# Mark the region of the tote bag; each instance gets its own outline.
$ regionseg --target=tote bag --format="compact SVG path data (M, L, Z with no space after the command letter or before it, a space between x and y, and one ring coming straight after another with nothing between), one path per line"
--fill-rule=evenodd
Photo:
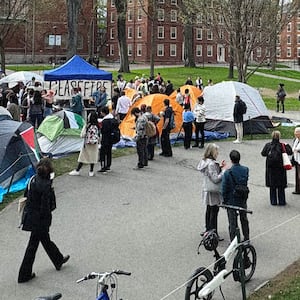
M290 170L292 169L292 165L287 153L286 154L286 149L284 144L282 142L282 152L283 166L285 170Z
M206 192L210 192L214 193L221 192L221 182L217 183L214 183L208 176L204 175L205 180L204 183L204 191Z

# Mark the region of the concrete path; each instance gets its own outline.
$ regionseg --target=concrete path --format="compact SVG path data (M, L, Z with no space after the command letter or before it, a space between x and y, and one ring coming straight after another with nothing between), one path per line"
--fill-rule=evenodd
M200 255L197 255L197 247L200 240L199 233L203 228L205 209L200 198L201 182L196 166L203 154L203 150L197 149L184 150L182 146L174 147L174 158L155 157L154 161L149 163L149 167L138 171L131 169L137 162L136 155L114 159L111 173L104 175L99 174L89 179L87 168L83 169L80 177L61 176L55 179L55 187L57 195L57 208L53 215L53 225L51 229L51 236L63 253L72 255L70 261L57 273L41 246L38 250L34 267L37 277L29 283L17 284L18 271L28 239L29 234L18 229L17 202L13 203L0 213L0 271L0 300L31 300L38 296L61 291L65 300L84 299L95 299L95 280L77 285L75 280L92 271L108 271L114 269L122 269L132 272L132 277L120 277L118 298L137 300L184 299L184 284L192 272L199 266L210 265L213 261L212 254L202 249ZM249 185L250 189L249 208L255 212L249 216L252 242L257 252L257 268L253 278L247 286L248 292L253 290L299 258L300 204L300 196L291 194L294 189L294 170L288 172L288 187L286 191L287 207L270 207L268 190L264 185L265 159L259 154L266 141L248 141L238 145L228 141L217 141L220 148L219 159L229 161L228 154L233 149L239 149L242 157L241 163L250 167ZM230 276L223 285L223 291L226 299L241 299L240 286ZM225 240L219 244L223 252L229 243L226 212L221 210L219 216L219 233ZM217 290L214 299L223 299Z

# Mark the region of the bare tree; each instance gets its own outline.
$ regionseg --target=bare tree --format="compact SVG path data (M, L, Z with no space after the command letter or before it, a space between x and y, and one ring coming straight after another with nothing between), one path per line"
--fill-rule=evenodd
M129 64L128 53L126 37L126 20L127 4L127 0L115 0L115 4L117 12L117 31L120 55L120 65L119 72L121 72L130 73Z
M6 68L5 55L5 49L6 41L11 38L16 31L20 25L24 24L29 13L28 5L30 1L28 0L1 0L0 17L0 50L1 68L4 73Z
M82 0L66 0L67 10L67 16L68 36L68 37L67 60L73 56L77 53L78 33L78 27L79 15L81 8L82 4Z

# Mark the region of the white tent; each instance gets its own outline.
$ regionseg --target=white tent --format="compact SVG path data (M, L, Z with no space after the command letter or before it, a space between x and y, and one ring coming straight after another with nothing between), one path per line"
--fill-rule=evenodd
M0 84L7 83L8 83L9 87L10 88L15 86L18 82L22 82L26 85L31 81L32 77L35 77L36 81L36 82L40 82L42 85L44 82L44 78L40 75L36 73L27 71L21 71L12 73L11 74L4 77L0 80Z
M273 128L269 113L259 92L255 88L243 83L231 81L226 81L214 85L205 87L204 91L204 95L206 111L206 117L207 121L205 125L205 130L223 132L229 132L231 136L235 136L235 132L233 120L233 112L235 101L235 96L239 95L242 100L247 104L247 111L244 117L244 133L268 133L268 128Z

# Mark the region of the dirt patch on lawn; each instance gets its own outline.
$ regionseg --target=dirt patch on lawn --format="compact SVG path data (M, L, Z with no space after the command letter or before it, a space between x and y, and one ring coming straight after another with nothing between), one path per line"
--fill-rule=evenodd
M267 283L267 284L247 298L249 300L253 300L272 299L272 296L276 293L281 293L281 292L289 287L292 281L296 279L297 277L300 278L300 259L289 266L283 271Z
M266 88L259 88L259 91L262 97L265 97L270 98L274 97L275 100L276 97L276 92L278 91ZM287 98L298 98L298 93L294 92L295 93L287 93Z

